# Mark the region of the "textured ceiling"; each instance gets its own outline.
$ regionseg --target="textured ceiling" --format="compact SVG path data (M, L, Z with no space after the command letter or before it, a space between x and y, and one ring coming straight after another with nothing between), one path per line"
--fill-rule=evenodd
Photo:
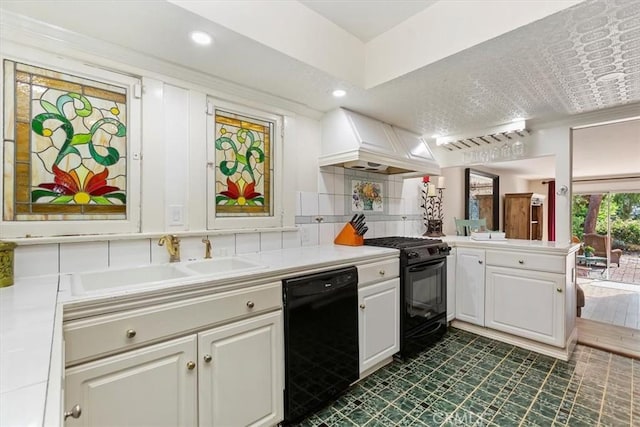
M515 117L540 120L556 119L571 115L640 101L640 2L636 0L605 0L587 1L368 90L343 81L294 59L166 2L136 1L120 2L117 8L104 1L5 1L0 7L92 37L129 48L142 54L151 56L323 111L343 106L426 135L465 133L508 122ZM196 25L215 35L216 43L208 49L193 47L185 36ZM340 99L331 98L331 90L338 86L346 88L349 95ZM607 80L600 77L615 72L623 72L622 77ZM447 43L447 34L442 34L442 43Z
M426 133L431 132L445 135L507 122L516 117L548 119L640 101L640 1L609 0L583 3L462 52L373 89L362 95L367 101L354 106L372 114L383 110L388 118ZM601 76L614 72L624 72L623 77L600 81Z

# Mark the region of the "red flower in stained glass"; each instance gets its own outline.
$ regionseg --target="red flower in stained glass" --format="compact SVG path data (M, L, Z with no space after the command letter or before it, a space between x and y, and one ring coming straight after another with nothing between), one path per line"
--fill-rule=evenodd
M234 183L230 178L227 178L227 184L228 190L222 191L219 193L224 196L225 196L229 199L236 201L238 205L243 205L247 204L247 201L261 197L261 193L255 192L255 182L247 183L240 179L238 183Z
M87 204L93 201L99 204L109 203L104 197L111 197L123 200L124 195L120 193L116 194L111 194L120 190L118 187L107 185L106 179L109 172L107 168L97 174L90 171L86 176L82 183L75 169L70 172L68 172L62 170L53 164L54 183L42 183L37 186L51 191L36 195L36 199L42 196L48 195L63 196L74 196L72 197L61 197L59 201L54 200L53 202L62 203L67 203L73 201L77 204Z

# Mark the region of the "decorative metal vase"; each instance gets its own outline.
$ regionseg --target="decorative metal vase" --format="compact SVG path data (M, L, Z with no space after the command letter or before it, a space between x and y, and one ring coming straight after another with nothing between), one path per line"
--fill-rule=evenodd
M12 242L8 242L0 241L0 287L7 287L13 285L14 281L14 249L16 246L16 244Z

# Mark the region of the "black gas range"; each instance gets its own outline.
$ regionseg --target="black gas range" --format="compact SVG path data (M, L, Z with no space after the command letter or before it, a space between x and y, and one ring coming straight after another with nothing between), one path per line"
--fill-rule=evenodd
M446 258L449 254L451 249L443 240L435 239L393 236L389 237L367 239L363 240L365 245L395 248L400 250L400 285L401 317L400 321L401 337L399 358L404 359L424 349L442 336L447 329L446 296L447 281Z

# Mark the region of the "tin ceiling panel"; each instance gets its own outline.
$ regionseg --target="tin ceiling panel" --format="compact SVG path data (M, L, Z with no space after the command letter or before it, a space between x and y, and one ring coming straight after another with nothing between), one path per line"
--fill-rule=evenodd
M509 122L516 117L543 119L551 119L640 101L640 3L636 0L611 0L586 2L474 47L373 89L366 96L370 112L385 111L387 119L426 133L451 134Z

